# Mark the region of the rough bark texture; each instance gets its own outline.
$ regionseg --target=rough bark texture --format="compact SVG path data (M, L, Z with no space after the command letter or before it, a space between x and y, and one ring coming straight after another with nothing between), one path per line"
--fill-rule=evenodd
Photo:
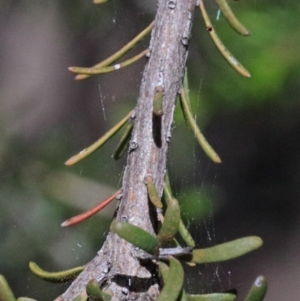
M171 129L176 96L181 87L182 80L187 56L187 48L196 0L159 0L157 13L150 43L150 56L145 68L140 90L140 95L135 110L133 135L131 139L127 165L123 179L123 193L116 219L121 221L125 221L141 227L151 233L155 233L156 221L156 211L149 205L145 182L145 175L152 176L158 192L161 196L163 191L167 151L171 136ZM56 299L70 301L83 292L88 281L95 278L104 290L113 294L112 301L123 300L155 300L159 293L159 281L156 271L156 265L151 262L143 265L135 256L136 248L111 232L107 238L102 248L94 259L86 265L85 269L64 294ZM153 100L156 87L163 87L164 91L163 98L163 115L159 117L153 115Z

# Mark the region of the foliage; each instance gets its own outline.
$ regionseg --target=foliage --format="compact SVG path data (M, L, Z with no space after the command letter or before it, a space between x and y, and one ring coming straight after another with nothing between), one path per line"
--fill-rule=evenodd
M281 94L287 81L290 81L290 76L296 76L298 72L299 59L297 47L282 46L285 45L292 45L295 38L291 35L286 34L288 29L295 27L298 19L289 17L294 14L288 14L286 10L281 10L275 6L270 13L268 18L264 11L251 11L251 15L242 10L241 18L247 24L251 24L251 31L256 33L255 45L253 39L243 42L247 45L246 49L250 53L247 58L247 66L251 66L251 71L252 75L251 84L241 80L233 75L234 80L238 83L236 89L232 90L225 79L229 68L218 69L218 73L210 76L209 73L207 81L213 84L204 84L203 89L201 92L204 96L197 108L206 107L200 114L201 115L208 111L208 116L215 110L226 105L228 105L234 108L243 106L252 105L260 101L273 101L277 102L281 101ZM29 154L25 158L20 157L20 146L17 147L18 152L13 152L11 147L7 144L8 152L3 152L7 159L18 156L21 162L14 162L15 166L7 160L3 170L23 170L23 174L19 172L12 175L8 173L7 179L13 178L16 182L18 178L22 184L23 188L41 191L39 186L31 186L40 176L35 173L28 179L32 183L24 182L24 169L41 170L43 175L44 168L58 168L58 162L51 162L51 155L57 151L64 152L63 149L71 149L69 145L62 149L61 144L49 150L48 146L55 141L55 138L49 138L47 146L41 146L40 149L45 155L41 157L36 156L37 151ZM65 213L68 206L58 204L58 208L53 212L49 205L45 208L39 210L40 206L36 201L35 205L35 219L31 220L32 214L24 218L31 221L31 228L37 228L37 225L41 225L46 216L54 222L62 220L62 214L57 213L62 209ZM239 53L240 46L227 31L226 27L222 32L222 26L215 26L234 52ZM22 189L14 190L14 184L4 192L4 198L10 198L17 199L21 195L25 193ZM259 30L259 28L274 28L278 19L284 19L288 21L284 25L280 27L281 31L271 32L272 34L266 30ZM99 165L101 164L105 165L105 158L103 161L94 166L93 160L86 163L95 171L88 171L90 175L95 176ZM193 87L197 86L198 82L195 82L199 75L195 75L194 65L189 68L193 76L189 78ZM198 88L192 88L191 94L192 106L195 106L195 102L198 98ZM44 163L30 161L25 167L22 163L29 158L38 158L43 161L50 162L45 165ZM25 247L27 242L23 241L23 249L28 249L28 254L23 254L24 257L29 258L35 257L30 248ZM208 64L223 66L213 54L213 61ZM278 38L283 41L281 45L275 45L278 47L273 47ZM281 47L287 48L290 53L286 53L282 56L283 51ZM38 219L37 215L40 210L44 212ZM44 197L35 197L40 203ZM52 235L54 240L55 232L58 236L58 227ZM213 88L217 96L211 97ZM11 205L5 211L13 211ZM43 247L38 253L41 254L45 251ZM252 93L253 89L253 82L255 86L255 94ZM297 7L295 9L295 16L298 16ZM278 62L275 70L273 62ZM41 242L35 244L42 245L43 241L40 237ZM248 98L243 96L246 90ZM66 144L65 139L61 138L62 142ZM293 101L289 97L287 101ZM59 161L63 161L62 155ZM64 213L64 217L69 215ZM87 231L81 235L83 237ZM269 85L270 81L274 84ZM200 117L197 121L201 122ZM65 135L70 136L69 132ZM261 49L267 49L263 52ZM85 19L82 24L86 23ZM82 15L78 12L78 16ZM178 119L182 118L178 115ZM5 254L9 254L8 250Z

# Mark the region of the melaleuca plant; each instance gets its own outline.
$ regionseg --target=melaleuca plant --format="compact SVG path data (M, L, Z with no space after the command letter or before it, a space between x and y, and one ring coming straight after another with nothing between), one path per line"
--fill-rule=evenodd
M241 256L262 246L262 240L255 236L241 238L205 249L196 248L194 240L182 220L178 201L173 197L166 168L168 146L171 141L173 114L176 103L180 104L187 125L208 157L217 164L221 163L220 157L209 144L201 132L193 117L190 104L186 63L191 30L195 11L202 14L206 29L219 51L233 68L244 77L250 77L249 73L226 48L217 35L206 11L203 0L158 0L157 14L154 21L126 45L106 59L90 68L70 67L70 71L77 74L75 79L82 80L92 76L119 70L141 59L146 61L137 106L101 138L94 143L66 161L66 165L73 165L96 151L125 126L124 133L114 154L114 159L118 159L127 152L127 163L122 182L122 187L95 207L62 223L63 228L80 223L98 212L117 197L119 203L107 237L101 249L93 259L83 267L77 267L70 270L53 273L42 270L37 264L30 262L29 267L35 275L47 281L55 282L72 281L68 289L60 296L56 298L57 301L112 300L148 300L171 301L182 300L228 301L237 298L235 293L221 292L202 295L192 295L184 289L184 265L192 269L197 264L226 261ZM230 25L240 34L246 36L250 33L237 19L225 0L215 0ZM259 276L255 281L245 301L262 301L267 289L267 284L264 276ZM130 59L118 63L122 57L139 43L151 31L151 38L149 47ZM0 301L13 301L15 298L3 276L0 276ZM93 0L98 5L106 0ZM23 301L32 299L21 297Z

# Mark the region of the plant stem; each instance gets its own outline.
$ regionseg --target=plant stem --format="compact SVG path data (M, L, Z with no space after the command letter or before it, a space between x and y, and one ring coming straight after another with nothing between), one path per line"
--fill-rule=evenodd
M163 196L164 178L166 170L166 161L168 146L171 136L171 128L176 97L181 88L187 56L187 49L196 1L192 0L177 0L176 6L168 7L165 0L159 0L157 14L150 44L151 55L145 68L140 89L140 94L135 111L134 126L130 143L128 157L123 179L123 194L116 217L116 221L126 221L139 227L155 235L156 230L156 212L154 206L149 205L145 180L146 175L151 175L159 197ZM137 301L155 300L159 294L159 280L156 274L156 265L151 262L141 265L140 261L134 256L135 248L129 243L122 239L116 233L109 233L103 246L94 259L86 265L85 269L62 296L60 300L71 301L83 291L89 280L96 279L103 289L112 293L112 301L133 299ZM163 86L164 90L163 105L163 115L158 119L153 118L153 100L156 86ZM154 139L154 128L156 135Z

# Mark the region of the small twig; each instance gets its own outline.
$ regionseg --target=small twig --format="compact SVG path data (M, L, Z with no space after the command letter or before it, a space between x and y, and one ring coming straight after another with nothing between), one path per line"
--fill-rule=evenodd
M191 255L193 250L193 248L191 247L186 247L184 248L180 247L176 247L174 248L159 248L159 253L158 258L161 259L168 258L166 257L170 256L178 257L186 255Z

